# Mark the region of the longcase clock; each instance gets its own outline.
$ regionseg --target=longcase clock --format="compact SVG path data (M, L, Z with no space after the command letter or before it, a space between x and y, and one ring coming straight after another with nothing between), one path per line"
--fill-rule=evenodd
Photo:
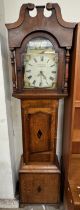
M23 145L23 154L21 158L21 161L19 173L20 197L20 205L25 205L29 203L49 203L56 204L60 202L60 179L61 173L56 151L57 127L59 99L68 97L69 91L69 87L68 83L69 79L69 74L70 52L72 46L73 34L74 29L75 25L70 23L64 22L61 16L60 9L57 4L47 4L45 9L53 11L50 17L45 17L44 12L44 6L36 7L37 10L37 14L34 18L30 16L30 11L34 10L35 6L32 4L24 4L21 8L20 15L18 21L14 23L6 25L8 30L9 41L9 45L11 53L12 72L13 90L13 96L21 100L22 123Z

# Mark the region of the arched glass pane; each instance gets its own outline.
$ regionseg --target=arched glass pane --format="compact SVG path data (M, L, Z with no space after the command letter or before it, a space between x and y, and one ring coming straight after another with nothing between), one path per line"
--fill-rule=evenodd
M56 53L54 48L53 47L52 43L47 39L39 38L35 38L37 39L33 39L27 44L26 51L24 57L24 88L50 88L55 89L57 84L57 80L58 62L58 53Z

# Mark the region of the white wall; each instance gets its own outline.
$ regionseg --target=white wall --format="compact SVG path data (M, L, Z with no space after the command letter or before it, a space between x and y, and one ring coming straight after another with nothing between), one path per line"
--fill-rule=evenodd
M19 1L15 0L4 0L5 12L5 18L6 22L14 22L17 18L18 20L19 12L20 8L23 3L33 3L37 5L43 5L49 2L55 3L55 2L59 4L61 8L63 18L67 21L78 22L80 21L80 0L72 1L74 0L65 0L67 1L61 0L17 0Z
M4 23L5 22L4 15L4 9L3 0L0 0L0 199L9 198L14 198L15 184L15 173L13 173L12 169L12 165L10 149L10 145L9 138L12 137L12 125L11 127L12 121L10 115L10 92L9 81L8 66L7 47L6 43L7 43L5 34L6 34ZM9 120L10 122L10 127L9 124Z
M5 63L7 60L7 56L4 60L4 54L3 56L2 55L3 59L4 68L2 65L1 72L2 72L3 68L5 73L7 70L7 74L3 74L1 78L0 87L1 92L0 93L1 94L0 98L2 97L1 103L6 101L6 105L1 104L1 109L2 113L4 113L6 120L6 122L3 122L3 127L2 124L0 128L2 135L1 133L0 140L0 150L1 148L0 155L0 164L2 164L3 162L3 166L0 165L0 170L2 166L3 173L3 175L7 171L10 176L10 180L8 176L2 176L0 179L0 186L1 186L3 190L1 191L0 192L0 197L11 198L13 197L15 188L15 183L17 179L19 164L20 160L20 156L22 152L22 141L21 122L20 103L18 99L10 98L10 95L11 87L9 87L9 82L8 80L10 76L10 82L11 80L11 74L10 59L9 62L9 68L10 70L8 78L8 69L5 68ZM48 2L50 2L55 3L53 2L59 3L59 4L61 8L63 18L67 21L78 22L80 21L80 1L78 0L75 1L71 0L63 1L65 0L58 0L54 1L48 0L39 0L41 1L33 0L5 0L0 0L0 5L2 1L3 3L4 1L4 9L1 4L0 7L0 11L1 13L3 8L3 14L2 18L5 14L5 19L1 25L2 25L2 31L4 27L4 22L7 23L13 22L17 20L19 15L19 11L22 4L25 3L29 3L27 2L33 3L37 5L42 5ZM58 143L57 152L60 157L60 148L61 136L62 124L61 126L63 113L62 105L63 107L63 103L61 100L59 108L58 133L58 136L57 134L58 139ZM4 32L2 34L2 38L6 39L7 39L7 37L4 28ZM4 137L7 140L3 141L3 136L5 129L6 131ZM9 189L9 185L8 180L10 181L10 188L12 189ZM4 191L4 187L5 185L6 187L6 191ZM2 39L2 45L4 41ZM7 117L7 113L9 117L8 119ZM6 163L7 161L7 157L8 159L8 163ZM9 55L9 51L8 49L8 53ZM6 147L6 143L7 141L7 145ZM3 92L2 90L3 87ZM10 102L11 99L11 104ZM12 166L12 171L11 169Z
M13 186L12 173L11 162L10 153L9 142L8 125L7 120L6 105L5 98L4 81L3 72L2 57L1 46L1 42L0 44L0 198L6 198L6 196L7 195L8 195L7 197L9 198L13 198L14 196ZM0 40L1 41L1 38Z

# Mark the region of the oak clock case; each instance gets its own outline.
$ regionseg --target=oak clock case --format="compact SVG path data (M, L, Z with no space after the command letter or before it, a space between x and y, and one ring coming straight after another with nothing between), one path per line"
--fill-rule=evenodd
M35 8L34 4L25 4L21 7L19 19L16 23L6 25L8 30L9 41L9 45L11 53L12 74L13 88L13 96L21 100L22 124L23 146L23 154L21 158L21 162L19 172L20 198L20 206L23 206L29 203L47 203L58 204L60 201L60 178L61 174L60 167L56 153L57 126L58 118L58 113L59 99L62 98L68 97L69 89L68 83L69 73L70 56L70 52L72 45L73 33L75 25L68 23L64 22L61 16L60 7L56 4L47 4L46 9L52 11L52 15L48 18L44 16L44 6L36 7L37 10L37 14L34 18L30 16L29 12Z

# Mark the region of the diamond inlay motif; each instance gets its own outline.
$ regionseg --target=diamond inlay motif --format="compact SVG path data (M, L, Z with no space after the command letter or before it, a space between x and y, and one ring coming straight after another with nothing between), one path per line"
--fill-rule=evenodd
M39 139L41 138L42 134L41 130L39 128L37 135Z

